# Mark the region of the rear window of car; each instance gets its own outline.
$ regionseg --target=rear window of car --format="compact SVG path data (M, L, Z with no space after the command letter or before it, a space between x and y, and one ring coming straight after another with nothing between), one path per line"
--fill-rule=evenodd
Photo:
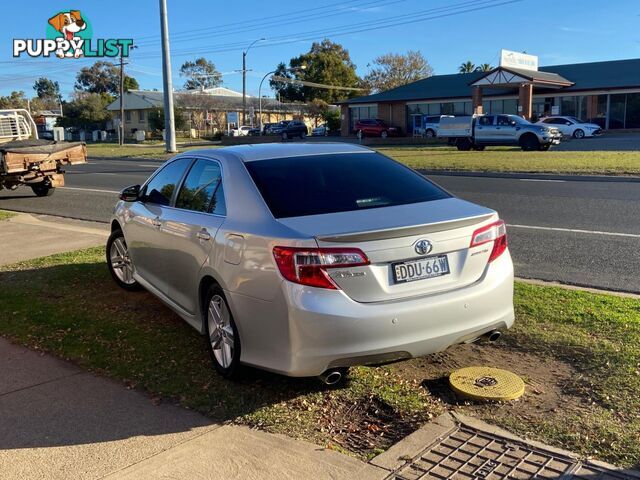
M416 172L378 153L362 153L360 154L339 154L272 159L244 163L275 219L361 210L432 201L451 197L449 194Z

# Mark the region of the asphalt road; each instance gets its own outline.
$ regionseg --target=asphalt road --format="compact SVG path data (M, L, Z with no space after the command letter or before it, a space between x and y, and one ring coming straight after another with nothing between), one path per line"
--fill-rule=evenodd
M447 176L433 175L432 179L459 197L496 209L507 222L510 246L517 276L600 288L640 293L640 183L627 182L552 180ZM68 168L65 188L58 189L52 197L36 198L27 187L12 192L0 191L0 208L65 216L98 221L108 221L119 190L128 185L142 183L161 163L156 161L131 159L124 160L91 159L89 164Z

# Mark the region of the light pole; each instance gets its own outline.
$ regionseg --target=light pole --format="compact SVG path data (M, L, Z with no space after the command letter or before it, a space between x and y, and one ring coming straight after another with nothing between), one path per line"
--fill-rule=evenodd
M246 64L246 57L248 53L252 46L261 41L265 41L267 38L260 38L251 43L243 53L242 58L242 94L243 98L242 117L242 125L246 125L246 71L247 73Z
M164 111L165 119L165 148L167 152L172 153L177 151L175 131L173 95L173 91L171 70L170 49L168 28L167 9L166 0L159 0L160 4L160 18L161 28L162 50Z
M264 81L268 76L273 74L277 72L277 70L266 73L260 82L259 89L259 113L260 135L264 134L262 131L263 130L262 111L262 98L261 91L262 85ZM306 69L306 65L303 65L299 67L289 68L284 70L284 72L293 72Z

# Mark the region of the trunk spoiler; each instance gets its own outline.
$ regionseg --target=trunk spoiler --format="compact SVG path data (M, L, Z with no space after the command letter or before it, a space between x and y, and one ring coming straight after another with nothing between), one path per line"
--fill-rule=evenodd
M330 242L350 242L369 241L403 237L432 233L466 227L480 223L490 219L495 215L494 212L461 219L443 221L421 225L415 225L368 231L348 232L323 236L318 234L315 238L319 241Z

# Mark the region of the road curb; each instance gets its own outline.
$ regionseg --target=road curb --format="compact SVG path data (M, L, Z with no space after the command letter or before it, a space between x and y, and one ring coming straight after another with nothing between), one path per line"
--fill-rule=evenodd
M589 175L578 175L562 174L540 173L512 172L492 172L470 171L437 170L429 169L417 169L418 172L424 175L431 176L475 177L484 178L514 179L527 180L547 180L564 181L587 182L612 182L635 183L640 183L640 176Z

